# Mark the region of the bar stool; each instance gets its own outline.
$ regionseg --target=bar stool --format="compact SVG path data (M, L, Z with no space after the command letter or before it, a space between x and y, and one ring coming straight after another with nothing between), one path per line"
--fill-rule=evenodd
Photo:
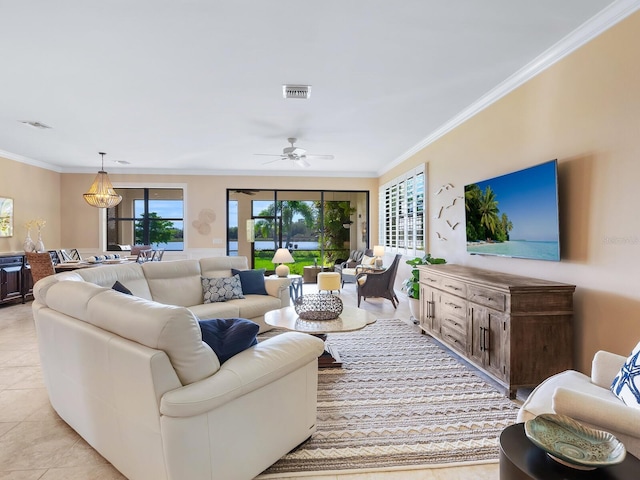
M317 283L319 292L325 290L329 292L329 293L333 293L334 290L339 293L341 287L340 283L341 279L340 273L336 272L319 272L317 275Z

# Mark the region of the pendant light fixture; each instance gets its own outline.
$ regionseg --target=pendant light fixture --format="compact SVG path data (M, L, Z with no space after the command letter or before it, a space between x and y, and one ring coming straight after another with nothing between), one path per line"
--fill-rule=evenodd
M102 167L95 178L87 193L83 194L85 201L90 205L99 208L109 208L117 205L122 201L122 196L116 193L109 179L106 171L104 171L104 152L98 152L102 159Z

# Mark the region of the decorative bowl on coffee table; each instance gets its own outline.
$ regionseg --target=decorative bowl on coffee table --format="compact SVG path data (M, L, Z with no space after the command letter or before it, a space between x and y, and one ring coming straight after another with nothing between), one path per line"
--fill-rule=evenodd
M339 317L343 310L343 304L340 298L331 294L307 294L299 297L295 300L294 305L295 311L301 319L308 320L332 320Z

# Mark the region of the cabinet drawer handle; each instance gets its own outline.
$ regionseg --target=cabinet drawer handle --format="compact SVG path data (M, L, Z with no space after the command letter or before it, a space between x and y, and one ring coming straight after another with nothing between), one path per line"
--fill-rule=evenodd
M449 302L444 303L448 306L449 306L453 308L458 309L462 308L462 307L456 304Z
M489 351L490 349L490 345L488 341L487 342L487 337L488 329L486 328L484 328L484 334L483 332L484 342L483 340L484 345L484 349L485 351ZM488 338L490 339L490 335Z
M487 340L487 333L488 329L484 327L480 327L480 345L479 349L484 352L489 350L489 348Z
M486 299L488 301L493 301L493 298L488 296L481 295L477 295L478 297Z
M437 282L437 280L435 279L431 279L433 278L426 277L425 280L428 281L432 283Z
M457 339L452 336L448 334L444 335L455 343L460 343Z
M445 287L448 288L458 291L462 289L453 285L449 285L445 284Z
M447 317L443 318L443 322L444 321L455 326L459 328L462 328L461 324L455 320Z

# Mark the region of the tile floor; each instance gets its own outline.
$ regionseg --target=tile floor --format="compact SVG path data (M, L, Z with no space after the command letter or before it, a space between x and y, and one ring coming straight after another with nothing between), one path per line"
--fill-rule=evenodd
M26 305L17 304L0 306L0 480L121 480L125 478L58 417L49 404L40 369L36 337L31 312L31 306L29 301ZM395 471L301 477L307 480L480 480L498 479L498 463L479 466ZM381 318L400 318L409 322L407 298L398 292L401 302L396 311L388 300L372 299L362 303L362 307L376 314ZM344 303L356 305L355 286L347 284L341 293ZM304 292L315 293L317 288L314 284L304 285Z

